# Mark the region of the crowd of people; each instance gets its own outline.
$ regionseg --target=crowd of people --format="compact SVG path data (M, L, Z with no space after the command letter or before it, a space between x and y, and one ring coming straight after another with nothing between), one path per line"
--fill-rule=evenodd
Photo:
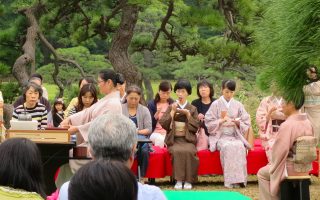
M198 98L190 102L186 98L193 93L190 81L186 79L179 79L172 88L170 81L161 81L154 99L144 105L141 101L143 94L141 88L135 85L127 86L122 75L111 70L101 70L96 81L88 76L79 81L79 95L73 99L67 107L61 98L55 100L51 109L42 85L42 77L37 74L31 77L29 82L23 91L23 95L17 99L14 105L13 119L19 120L26 116L38 122L38 129L44 129L51 126L64 128L68 129L77 145L84 145L89 147L88 155L92 156L94 161L79 165L71 180L63 184L60 190L59 199L165 199L163 192L157 187L139 183L130 171L136 153L137 139L150 139L155 147L167 148L171 155L173 170L173 177L176 181L174 189L191 189L196 181L199 162L197 155L198 150L208 149L212 151L220 151L220 158L224 176L224 187L229 188L245 187L247 183L247 167L246 152L252 147L247 137L252 130L251 118L242 103L233 98L236 91L236 82L232 80L223 80L221 86L221 96L215 99L213 85L207 80L200 80L197 85L197 92ZM319 142L320 83L317 73L317 68L313 66L308 69L309 82L304 88L305 97L298 102L287 101L274 90L270 96L263 99L256 113L256 120L259 130L259 135L266 151L269 163L258 171L260 199L279 199L279 184L287 174L305 174L306 171L297 173L294 168L291 153L296 139L302 135L315 136ZM42 172L38 150L32 142L26 139L9 139L0 145L0 149L2 160L12 164L11 168L3 162L0 166L0 197L17 189L22 190L24 195L31 195L33 199L44 198L42 175L34 176L35 171ZM144 177L148 168L149 152L153 151L152 145L145 143L141 148L141 176ZM26 159L22 154L32 150L34 159ZM99 101L95 82L103 97ZM176 93L177 99L171 99L171 92ZM40 165L31 169L31 164ZM29 180L28 184L22 180Z

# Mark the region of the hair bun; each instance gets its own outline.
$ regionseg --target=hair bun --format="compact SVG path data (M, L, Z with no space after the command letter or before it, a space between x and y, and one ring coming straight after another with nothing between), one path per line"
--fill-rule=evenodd
M119 83L121 86L125 81L124 76L120 73L116 73L116 83Z

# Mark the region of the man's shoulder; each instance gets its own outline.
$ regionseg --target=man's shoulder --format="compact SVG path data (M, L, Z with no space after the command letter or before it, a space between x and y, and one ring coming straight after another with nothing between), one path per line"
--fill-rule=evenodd
M166 198L164 194L159 187L151 185L145 184L141 184L139 181L138 183L138 200L166 200Z

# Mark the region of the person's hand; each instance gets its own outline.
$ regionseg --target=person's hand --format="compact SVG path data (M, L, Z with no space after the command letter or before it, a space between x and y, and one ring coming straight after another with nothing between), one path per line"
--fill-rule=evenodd
M232 120L232 122L236 124L237 128L238 127L240 126L240 122L239 119L235 118L237 119Z
M68 118L64 119L60 124L60 127L63 128L69 128L70 126L70 118Z
M73 133L78 132L78 128L75 126L70 126L68 130L69 133Z
M177 112L181 114L186 115L187 117L191 117L189 116L191 115L189 110L185 109L178 109Z
M203 121L205 117L202 113L199 113L198 115L198 119L201 121Z

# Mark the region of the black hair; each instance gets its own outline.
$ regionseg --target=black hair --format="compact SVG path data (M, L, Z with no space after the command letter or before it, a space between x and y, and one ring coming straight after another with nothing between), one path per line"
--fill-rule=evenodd
M90 83L89 83L85 85L80 89L80 91L78 97L78 104L75 106L76 112L79 112L83 110L84 106L82 99L82 95L83 96L88 92L90 92L92 95L94 99L92 103L93 104L97 102L98 100L97 94L97 90L94 84Z
M28 82L26 86L24 87L23 92L23 97L25 102L26 100L26 92L31 88L35 88L33 89L39 93L39 98L43 95L43 91L40 85L37 84L33 82Z
M43 82L43 78L42 75L39 74L39 73L35 73L31 75L29 80L34 77L39 78L41 80L41 84Z
M294 106L296 110L297 110L301 109L304 104L305 98L305 96L304 95L300 95L294 100L287 100L286 97L284 97L286 101L287 102L291 102Z
M94 78L90 76L87 76L83 77L79 80L78 85L79 89L80 87L80 86L83 80L86 80L88 84L89 83L90 83L94 84L95 82Z
M28 139L24 138L12 138L4 141L0 146L0 158L1 162L0 167L0 185L24 190L31 192L35 192L41 195L45 200L46 196L43 186L44 184L42 162L39 149L35 143Z
M175 85L174 88L174 92L175 92L179 89L186 89L186 90L190 96L192 92L192 87L190 81L186 79L179 79Z
M116 73L115 71L110 69L105 69L107 70L102 70L99 72L99 76L102 80L106 81L110 79L113 83L114 87L116 87L117 83L121 84L121 86L124 82L125 81L123 77L120 73Z
M135 177L131 171L123 162L112 160L108 160L98 159L100 160L93 161L80 168L75 174L72 178L70 182L68 192L68 196L69 200L106 200L104 199L113 200L137 200L138 190L138 186L137 181Z
M160 82L158 89L158 91L163 91L166 92L170 90L172 91L172 86L170 82L166 80L164 80ZM157 103L160 101L160 97L159 92L157 92L155 96L154 102ZM173 99L171 98L168 99L169 104L173 103Z
M56 114L57 112L56 108L54 107L58 104L62 104L62 109L65 110L66 109L66 105L65 105L63 100L61 98L57 98L54 102L54 103L51 110L52 114L52 116Z
M205 86L209 87L210 91L210 92L209 96L211 101L212 101L214 95L214 91L213 86L208 80L204 79L200 81L197 83L197 94L200 100L202 98L200 94L199 89L201 86Z
M222 89L225 89L226 88L232 91L235 91L236 87L236 82L233 80L223 80L222 83Z

